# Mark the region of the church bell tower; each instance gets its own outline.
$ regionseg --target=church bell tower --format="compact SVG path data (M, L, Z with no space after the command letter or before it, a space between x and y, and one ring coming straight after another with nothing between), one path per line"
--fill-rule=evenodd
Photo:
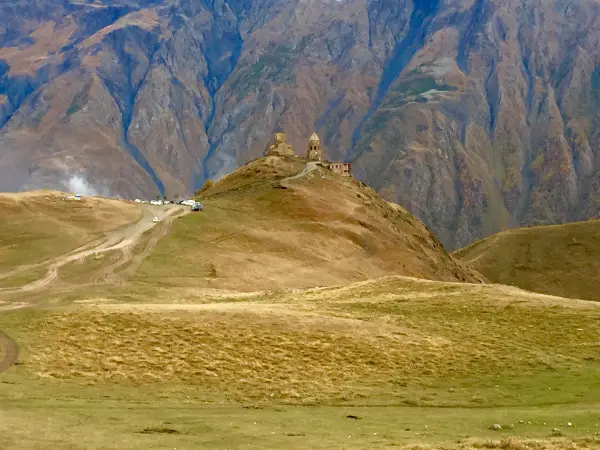
M322 155L320 141L318 136L315 131L309 139L307 155L307 161L322 161Z

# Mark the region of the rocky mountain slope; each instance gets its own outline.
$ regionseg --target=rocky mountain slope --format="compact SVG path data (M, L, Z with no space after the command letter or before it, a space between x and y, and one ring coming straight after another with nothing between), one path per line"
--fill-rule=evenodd
M44 187L64 188L74 176L85 177L91 191L127 196L181 195L261 154L274 128L284 128L295 149L303 150L313 129L320 134L328 158L353 161L356 175L374 186L384 197L407 207L450 247L458 247L503 228L523 224L546 224L591 217L600 209L598 150L600 34L598 0L208 0L58 0L0 0L0 191Z

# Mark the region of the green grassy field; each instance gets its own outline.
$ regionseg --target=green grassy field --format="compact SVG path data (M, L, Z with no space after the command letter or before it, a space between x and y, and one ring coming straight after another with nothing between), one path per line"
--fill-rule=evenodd
M90 405L89 401L72 400L68 404L39 401L9 401L2 407L0 428L6 448L38 449L53 446L63 449L94 449L151 448L155 449L234 448L276 449L281 448L404 448L419 449L436 448L557 449L598 448L600 441L586 436L598 429L586 410L572 407L545 407L537 409L503 408L492 410L444 410L428 408L393 407L307 407L271 406L256 408L237 406L218 406L164 401L151 404L115 403L105 400ZM487 429L490 421L504 423L508 430L498 432ZM576 427L561 426L557 416L569 416ZM550 431L557 427L564 431L559 433ZM531 437L523 440L523 434Z
M173 291L156 303L121 303L119 295L103 291L84 295L57 293L43 301L54 306L9 311L0 315L0 328L21 344L20 364L0 376L1 432L15 446L26 439L33 449L50 445L70 448L278 448L284 445L296 448L387 448L418 445L426 448L523 448L522 439L544 439L543 448L596 448L600 421L600 366L597 338L600 332L600 308L595 304L541 296L501 286L430 282L401 278L389 278L371 282L309 291L256 294L239 298L186 296L185 291ZM501 432L488 429L495 422L503 426ZM490 438L498 442L498 447L490 447Z

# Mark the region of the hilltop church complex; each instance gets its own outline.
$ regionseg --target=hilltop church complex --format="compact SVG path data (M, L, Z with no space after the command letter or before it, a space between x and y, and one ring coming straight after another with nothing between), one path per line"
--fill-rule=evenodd
M323 161L322 153L319 136L314 132L309 138L306 159L309 162L318 162L323 166L343 176L351 176L351 163ZM286 135L282 132L277 132L274 136L274 143L266 146L265 156L286 156L297 157L291 145L286 142Z

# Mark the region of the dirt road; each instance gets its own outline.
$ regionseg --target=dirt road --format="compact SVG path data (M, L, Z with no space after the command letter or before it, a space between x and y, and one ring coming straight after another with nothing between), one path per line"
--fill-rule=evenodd
M177 205L171 205L161 207L145 206L142 218L136 223L109 233L102 239L89 243L64 255L59 256L47 262L47 272L42 278L18 288L0 289L3 294L21 292L29 292L41 289L47 286L58 277L59 269L69 263L86 258L91 255L107 252L113 250L122 250L124 255L122 263L126 263L133 258L132 250L145 232L160 224L169 223L177 217L188 213L190 209ZM9 337L0 330L0 373L4 372L18 360L18 345ZM6 305L0 303L0 312L10 310L23 308L29 306L27 303L10 303ZM160 221L156 224L153 220L154 217L158 217Z
M189 209L178 205L168 205L170 206L152 207L148 206L144 208L144 213L142 218L137 223L111 232L102 240L91 246L89 244L65 255L60 256L50 261L48 265L46 274L41 278L37 280L18 288L14 288L0 289L1 293L22 292L29 292L41 289L47 286L51 283L58 277L59 269L69 263L83 259L89 256L114 250L123 250L125 260L121 263L126 263L132 256L131 250L136 244L144 233L158 224L152 221L155 216L159 218L160 222L173 220L174 217L188 213Z

